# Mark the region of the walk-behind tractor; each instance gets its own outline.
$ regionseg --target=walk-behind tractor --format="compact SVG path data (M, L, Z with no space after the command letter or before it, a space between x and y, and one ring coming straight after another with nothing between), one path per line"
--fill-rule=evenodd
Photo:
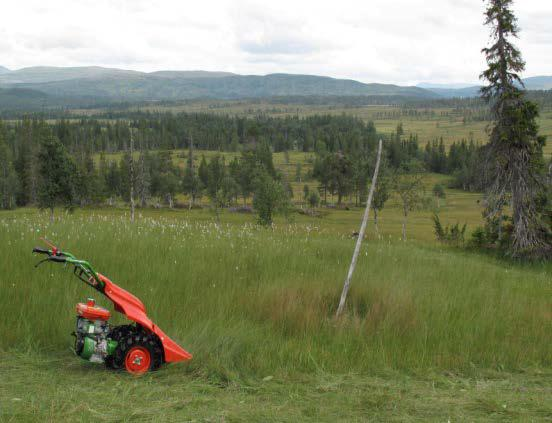
M192 359L192 355L175 343L147 316L144 304L136 297L112 282L105 276L95 271L87 261L80 260L70 253L61 251L53 245L49 245L51 249L35 247L32 252L48 255L45 259L39 262L36 266L47 261L59 263L68 263L74 265L74 273L80 280L94 288L113 302L115 310L125 315L134 324L111 326L108 322L111 313L107 310L96 305L94 300L90 298L84 303L78 303L76 307L77 317L75 336L75 353L85 360L101 363L112 369L125 369L131 373L142 373L158 369L163 363L178 362Z

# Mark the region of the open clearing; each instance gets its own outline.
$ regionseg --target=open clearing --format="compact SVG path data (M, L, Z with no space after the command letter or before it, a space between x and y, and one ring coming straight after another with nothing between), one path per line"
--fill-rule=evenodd
M519 373L491 372L474 377L464 377L445 372L424 372L420 374L409 374L387 371L369 375L348 374L336 375L320 372L312 375L293 378L264 380L260 378L221 385L184 373L181 367L174 366L138 379L122 374L116 374L77 360L71 352L59 354L48 353L20 355L2 354L0 364L0 404L2 421L156 421L171 422L194 421L198 422L247 421L279 422L318 421L348 422L363 421L452 421L549 421L552 411L550 404L550 374L526 372Z

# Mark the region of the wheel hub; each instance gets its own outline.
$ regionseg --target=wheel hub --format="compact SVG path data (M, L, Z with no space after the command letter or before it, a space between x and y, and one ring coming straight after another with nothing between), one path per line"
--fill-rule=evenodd
M150 353L146 348L142 347L132 347L128 352L125 359L125 366L127 370L131 373L144 373L148 371L150 367L151 363L151 357Z

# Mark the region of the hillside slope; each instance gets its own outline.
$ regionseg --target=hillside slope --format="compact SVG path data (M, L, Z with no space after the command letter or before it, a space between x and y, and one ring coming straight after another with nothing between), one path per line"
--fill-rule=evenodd
M149 73L98 67L66 68L44 67L32 67L0 74L0 86L23 88L37 90L52 96L77 97L97 97L119 101L174 100L201 98L210 98L229 99L283 96L337 95L341 96L362 95L392 95L425 98L437 98L436 93L417 87L404 87L388 84L366 84L357 81L310 75L281 74L257 75L240 75L224 72L190 71L161 71Z

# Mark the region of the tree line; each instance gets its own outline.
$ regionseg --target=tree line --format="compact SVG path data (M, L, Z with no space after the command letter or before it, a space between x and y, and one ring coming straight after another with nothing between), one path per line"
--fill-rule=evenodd
M267 142L275 152L290 150L310 152L322 149L333 151L354 151L362 144L372 139L376 129L372 123L364 123L361 119L343 114L338 116L324 115L316 115L302 118L296 116L281 118L274 118L262 115L249 118L208 113L153 113L136 111L134 112L101 114L93 118L71 119L62 118L52 122L37 118L26 117L20 120L5 122L5 135L9 144L16 148L22 138L28 137L31 128L38 121L49 127L52 132L73 155L84 149L94 152L118 152L125 151L129 148L130 131L132 131L137 148L144 150L174 149L187 148L191 137L194 141L195 147L199 149L225 152L240 151L252 143Z

